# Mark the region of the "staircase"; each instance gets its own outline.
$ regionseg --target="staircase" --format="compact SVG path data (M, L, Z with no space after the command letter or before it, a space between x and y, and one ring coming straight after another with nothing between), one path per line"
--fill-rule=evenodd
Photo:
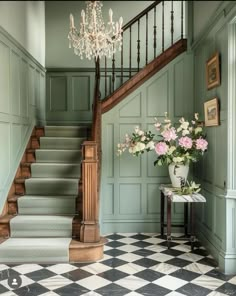
M81 143L88 138L89 132L89 128L85 126L81 127L46 126L44 129L45 136L41 136L31 141L31 145L38 148L33 151L32 147L27 151L28 162L22 162L21 167L21 176L15 179L15 192L8 199L10 213L15 215L6 215L0 219L0 223L2 230L5 226L5 238L8 236L0 245L0 263L21 263L25 262L52 263L75 261L80 257L86 260L85 249L83 245L84 252L80 250L82 246L79 241L81 218L80 204L81 194L79 191L79 186L81 170ZM83 254L71 255L76 250ZM30 158L30 154L34 155L35 159Z
M100 238L98 209L101 168L101 122L102 114L110 110L145 81L183 52L187 50L187 43L184 37L184 16L183 1L179 1L179 36L175 36L174 21L175 17L173 1L154 1L153 3L123 27L123 37L127 36L128 42L122 46L119 59L120 67L116 65L115 54L112 58L112 67L108 69L106 57L101 75L99 59L96 60L96 73L94 97L92 126L91 130L87 127L50 126L35 128L32 135L9 193L6 205L0 219L0 263L24 263L29 262L48 263L94 261L102 258L105 239ZM170 30L169 35L170 43L166 45L166 35L165 22L167 15L165 3L169 3ZM100 82L100 75L103 80L104 99L101 101ZM134 49L134 37L136 44L136 49ZM119 76L120 82L116 83Z

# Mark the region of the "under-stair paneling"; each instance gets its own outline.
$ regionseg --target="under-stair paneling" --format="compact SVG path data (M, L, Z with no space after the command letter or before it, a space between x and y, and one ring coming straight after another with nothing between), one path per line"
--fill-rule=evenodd
M94 72L86 72L80 71L76 72L64 71L59 71L48 71L47 76L47 91L46 114L47 122L48 124L71 125L81 123L86 123L91 122L92 118L92 105L94 90Z
M9 190L15 175L16 170L18 166L32 131L33 126L37 123L37 119L40 119L40 115L36 110L40 108L39 104L45 100L45 91L42 87L40 91L40 76L44 77L45 69L14 39L0 26L0 115L0 128L1 136L3 141L0 147L0 215ZM45 112L42 110L41 115Z
M123 140L126 133L132 133L137 125L146 130L147 129L154 131L154 116L163 121L164 116L164 112L168 112L171 118L177 121L182 116L193 114L191 102L193 102L192 83L192 73L193 55L184 53L178 57L133 92L111 110L102 115L102 168L101 203L101 228L103 233L116 232L131 232L135 231L142 232L151 232L160 230L160 195L159 188L160 184L170 182L167 169L166 167L154 167L153 163L155 160L155 152L151 152L144 154L140 157L136 157L131 155L127 152L120 157L116 155L117 144ZM180 223L183 219L183 209L180 205L177 207L173 207L173 223ZM178 104L188 101L187 106L181 114ZM183 76L182 80L178 78L179 74ZM176 92L174 90L177 83Z
M219 126L206 127L207 139L209 143L207 152L199 163L196 164L194 171L194 177L200 183L207 201L202 207L199 207L197 212L198 218L198 222L197 231L200 238L214 256L219 262L220 269L227 273L236 273L236 242L235 238L236 234L234 215L232 211L234 211L236 202L235 195L235 189L230 187L229 180L233 177L235 180L235 175L231 175L229 168L235 162L234 151L236 146L229 147L232 143L233 136L228 136L231 129L235 132L235 127L232 123L231 109L235 102L235 96L233 95L233 105L229 106L229 102L231 91L229 88L229 83L230 75L236 75L229 71L234 63L229 58L230 53L235 51L235 44L231 49L229 45L231 39L235 38L235 27L232 36L229 35L230 22L235 17L236 9L235 3L222 1L214 17L209 20L208 25L196 41L194 45L194 79L195 83L194 92L194 101L195 111L200 113L202 119L204 116L204 102L215 98L219 98L219 110L220 122ZM206 80L206 62L218 51L220 58L220 71L221 81L220 85L209 90L207 89ZM202 17L199 11L197 17ZM235 78L232 83L235 88Z

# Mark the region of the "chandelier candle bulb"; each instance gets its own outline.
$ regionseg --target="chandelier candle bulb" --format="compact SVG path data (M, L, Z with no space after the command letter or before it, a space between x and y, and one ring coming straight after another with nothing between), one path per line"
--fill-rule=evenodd
M113 12L111 8L109 10L110 23L112 24L112 20Z
M85 13L83 9L81 12L82 24L85 24Z
M74 27L74 18L72 14L70 14L70 28L73 29Z

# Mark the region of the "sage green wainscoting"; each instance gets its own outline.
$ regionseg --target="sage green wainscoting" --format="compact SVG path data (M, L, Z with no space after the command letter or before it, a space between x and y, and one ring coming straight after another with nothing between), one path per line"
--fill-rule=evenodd
M116 232L155 232L160 230L160 201L159 184L169 182L167 167L154 167L153 163L155 159L155 152L150 152L139 157L134 157L128 153L124 153L120 158L116 154L116 144L122 141L126 133L132 133L134 127L138 125L143 129L150 129L154 131L154 116L163 121L165 111L176 121L183 115L188 117L193 115L193 55L185 53L178 57L137 89L109 112L105 113L102 117L102 174L101 197L101 228L103 233ZM183 219L183 212L182 205L174 205L173 212L173 223L181 222Z
M49 70L47 73L46 82L46 93L47 99L46 110L47 124L50 125L56 124L57 125L75 125L81 123L86 123L91 122L92 116L92 108L94 89L95 80L94 75L94 71L87 72L85 71L64 71L60 69L54 70L53 71Z
M65 125L69 125L85 123L91 123L92 119L92 109L95 80L95 68L72 68L68 69L64 68L47 68L46 89L47 99L46 110L47 124ZM108 68L105 76L105 70L101 67L100 84L101 99L102 99L111 94L113 90L112 75L112 69ZM117 89L121 83L120 69L118 67L114 74L114 89ZM123 70L123 82L129 79L129 70L125 68ZM137 71L134 67L131 71L133 76ZM105 78L107 81L106 92L105 89Z
M45 123L45 69L14 39L0 26L0 116L0 132L1 136L0 155L0 214L1 212L16 171L28 141L30 135L35 124Z
M198 234L204 245L208 247L215 258L219 261L220 267L225 273L236 273L236 210L235 188L229 183L230 179L235 179L235 170L230 172L229 168L231 164L235 165L235 145L232 144L235 139L235 126L232 122L232 117L235 117L235 103L229 104L230 100L230 91L228 87L230 79L233 79L233 85L235 85L235 68L233 73L229 73L229 68L232 63L229 57L229 51L235 51L235 44L233 44L233 48L229 49L230 40L228 24L236 14L236 7L235 2L226 1L218 8L217 12L209 21L205 30L193 45L195 60L195 87L194 102L195 108L203 117L204 107L204 102L216 97L219 99L220 109L220 125L215 127L206 127L207 139L209 143L209 148L202 161L197 164L194 171L195 176L202 185L202 192L207 201L206 204L198 207L198 223L197 228ZM213 56L215 52L219 52L220 56L220 61L221 85L208 91L206 84L206 61ZM229 116L230 112L234 112L234 116ZM235 102L235 97L230 102ZM233 132L232 136L229 131ZM235 65L235 57L233 62Z

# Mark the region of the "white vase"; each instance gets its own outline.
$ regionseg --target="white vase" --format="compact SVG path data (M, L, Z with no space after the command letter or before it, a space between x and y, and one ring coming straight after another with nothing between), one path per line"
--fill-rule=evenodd
M169 170L169 174L171 181L173 187L181 187L182 184L183 186L186 182L189 170L189 165L187 164L179 164L171 163L168 168Z

